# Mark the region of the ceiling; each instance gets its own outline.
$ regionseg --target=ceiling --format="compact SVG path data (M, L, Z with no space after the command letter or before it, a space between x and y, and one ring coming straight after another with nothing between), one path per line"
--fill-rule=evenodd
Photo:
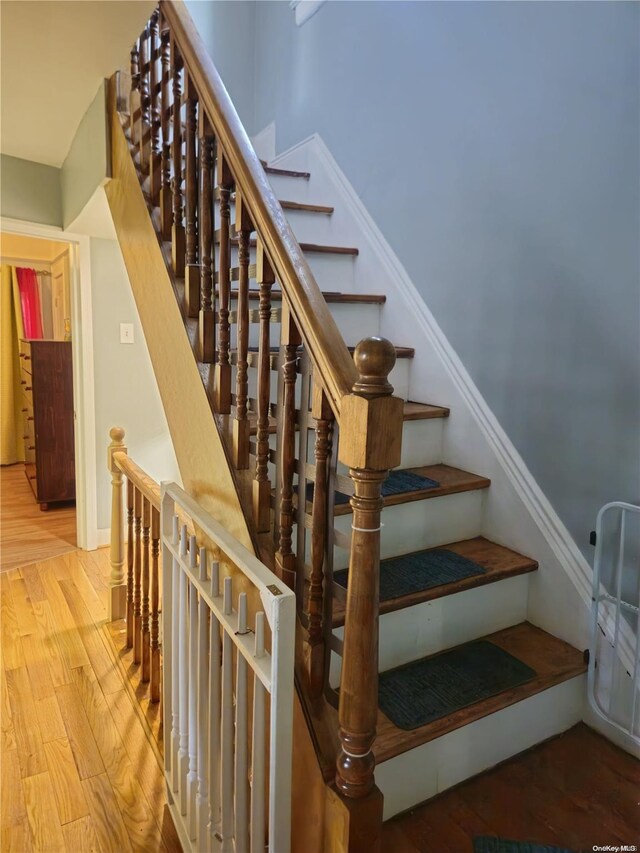
M156 4L154 0L6 0L0 0L0 151L5 154L54 166L62 165L81 119L96 93L101 79L110 76L118 68L127 67L131 45L144 26Z

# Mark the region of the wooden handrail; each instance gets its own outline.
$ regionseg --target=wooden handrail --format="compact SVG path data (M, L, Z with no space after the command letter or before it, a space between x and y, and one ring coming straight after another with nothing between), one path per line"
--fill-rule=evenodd
M191 77L230 167L243 200L249 210L253 223L266 250L277 278L289 302L298 327L337 419L340 415L342 399L350 394L357 375L352 358L300 247L269 184L263 167L254 150L226 89L184 3L180 0L162 0L160 6L162 14L170 26L179 48L183 62Z
M126 451L116 451L111 455L115 466L133 483L136 488L150 503L155 509L160 510L161 498L161 492L160 485L129 457ZM180 525L185 524L189 535L195 534L196 530L190 517L179 514Z

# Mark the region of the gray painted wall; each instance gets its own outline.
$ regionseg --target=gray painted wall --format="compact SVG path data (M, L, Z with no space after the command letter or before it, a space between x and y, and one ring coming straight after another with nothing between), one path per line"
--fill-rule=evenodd
M9 218L56 226L62 226L62 204L60 174L60 169L50 166L1 154L0 159L0 215Z
M222 43L228 16L235 10L237 22L255 14L253 118L248 112L251 94L235 95L234 67L243 62L243 54L212 53L252 134L275 119L279 152L315 132L320 133L407 270L512 441L585 554L591 559L588 537L599 505L614 499L640 501L640 291L639 56L640 6L630 3L503 3L329 2L299 29L288 3L278 2L209 3L209 24L220 28L207 44ZM218 18L217 9L233 6Z
M216 66L247 130L251 133L254 114L254 41L256 37L255 24L255 2L251 0L215 0L215 2L203 2L203 0L186 0L186 5L211 56L215 58Z

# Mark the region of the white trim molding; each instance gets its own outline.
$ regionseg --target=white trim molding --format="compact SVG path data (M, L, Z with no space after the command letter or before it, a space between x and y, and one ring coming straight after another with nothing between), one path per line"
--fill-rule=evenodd
M296 25L301 26L317 12L326 1L327 0L290 0L289 4L291 9L295 10Z

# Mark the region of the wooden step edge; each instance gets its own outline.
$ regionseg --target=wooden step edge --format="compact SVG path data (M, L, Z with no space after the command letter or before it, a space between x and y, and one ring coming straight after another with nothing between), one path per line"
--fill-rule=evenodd
M269 166L266 161L260 160L261 163L266 173L269 174L287 177L300 178L307 180L309 180L311 176L309 172L276 168L278 167Z
M355 247L351 247L328 245L319 244L304 242L300 242L299 246L302 251L306 253L323 254L330 254L350 256L358 256L360 250ZM238 238L233 236L230 240L231 245L235 247L238 245ZM249 244L251 248L255 248L257 242L255 238L251 238ZM215 231L215 242L219 244L219 232Z
M323 295L327 304L366 304L381 305L386 302L386 296L383 294L352 294L329 291L322 291ZM281 290L271 290L271 301L281 301L283 294ZM251 289L249 292L249 300L259 300L260 294L258 289ZM231 291L230 297L233 301L238 299L238 291L235 289ZM232 280L237 280L236 268L233 269L234 275Z
M450 408L423 403L419 403L412 401L405 401L403 417L405 422L408 421L433 419L450 417Z
M437 546L426 550L448 549L475 562L486 570L484 574L479 574L450 583L412 593L393 599L379 602L379 610L380 616L422 603L532 572L538 569L537 561L482 537L476 537L472 539ZM344 623L344 603L346 599L346 588L334 583L333 628L341 627Z
M500 693L411 731L399 730L379 709L377 725L377 737L373 749L377 765L409 750L433 740L512 705L525 700L548 689L585 673L587 669L582 652L526 621L514 626L480 638L494 643L534 669L537 675L528 682Z
M289 200L284 200L280 199L279 201L282 208L285 210L299 211L304 212L317 213L325 215L332 215L334 211L334 207L330 206L298 202Z
M490 479L446 465L436 465L416 468L403 469L437 481L440 485L434 488L407 492L384 497L384 508L392 506L470 491L486 489L491 485ZM350 504L343 504L334 506L334 517L351 514L352 510ZM338 481L338 490L340 483L340 475Z

